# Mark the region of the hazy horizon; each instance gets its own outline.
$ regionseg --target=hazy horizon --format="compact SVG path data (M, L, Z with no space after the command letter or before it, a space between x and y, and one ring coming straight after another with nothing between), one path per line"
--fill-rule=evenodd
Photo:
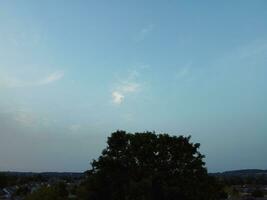
M216 172L238 169L267 169L267 121L267 2L263 0L249 1L176 1L172 0L122 1L60 1L36 1L30 0L26 1L0 1L0 171L63 171L80 172L90 168L90 162L98 157L106 145L107 136L118 129L133 132L152 131L174 135L192 135L192 141L201 143L200 152L206 156L205 161L209 172Z

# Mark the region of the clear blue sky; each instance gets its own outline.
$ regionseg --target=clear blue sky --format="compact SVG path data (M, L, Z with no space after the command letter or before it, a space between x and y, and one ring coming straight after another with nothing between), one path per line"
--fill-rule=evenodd
M147 0L129 1L102 0L88 1L53 1L14 1L2 0L0 6L0 170L39 171L82 171L88 169L90 161L97 157L105 146L106 138L110 133L118 129L130 131L153 131L174 134L192 135L193 141L201 143L201 152L206 155L206 161L209 171L219 171L244 168L267 168L267 4L265 0L245 1L203 1Z

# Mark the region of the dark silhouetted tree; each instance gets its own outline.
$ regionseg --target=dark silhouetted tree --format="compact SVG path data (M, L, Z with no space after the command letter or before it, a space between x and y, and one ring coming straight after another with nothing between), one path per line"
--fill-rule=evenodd
M7 186L8 182L7 176L3 173L0 172L0 189Z
M198 151L200 144L190 142L190 137L176 136L172 136L165 134L157 134L150 132L130 134L123 131L117 131L110 136L107 142L108 146L104 149L100 157L92 162L92 169L87 172L87 179L79 189L79 198L86 200L164 200L209 200L218 199L222 188L217 183L213 177L208 176L203 160L204 156Z
M251 195L254 197L258 198L263 197L264 197L264 192L262 190L258 189L257 189L253 191Z
M66 188L66 184L62 182L60 182L50 187L43 187L32 193L26 197L26 200L64 200L68 199L68 192Z

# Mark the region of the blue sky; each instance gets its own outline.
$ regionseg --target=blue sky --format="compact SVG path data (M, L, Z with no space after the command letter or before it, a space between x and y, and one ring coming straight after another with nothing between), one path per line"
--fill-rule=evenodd
M267 2L263 0L249 1L176 1L172 0L144 1L32 1L25 2L19 1L0 1L0 166L0 170L39 171L82 171L88 169L90 161L98 156L105 146L106 138L110 133L118 129L123 129L131 132L142 131L164 132L176 135L192 135L193 141L201 143L201 152L206 155L206 163L210 172L244 168L259 168L266 169L267 139L267 29Z

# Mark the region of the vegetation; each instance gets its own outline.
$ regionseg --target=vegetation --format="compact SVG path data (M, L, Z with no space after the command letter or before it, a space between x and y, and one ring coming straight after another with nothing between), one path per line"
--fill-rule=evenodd
M5 187L7 185L8 181L7 177L4 173L0 173L0 189Z
M66 186L62 181L54 186L50 187L43 187L29 195L28 196L25 200L63 200L67 199L68 193L67 189L66 191Z
M256 190L252 192L252 196L257 198L264 197L264 192L261 190L260 189L256 189Z
M198 151L200 144L190 142L190 137L176 136L172 136L165 134L157 134L150 132L130 134L123 131L117 131L110 136L107 142L108 146L104 149L100 157L92 162L92 169L88 171L86 180L79 189L79 199L86 200L174 200L178 199L189 200L208 200L219 199L220 195L225 196L215 178L208 176L203 160L204 156Z
M215 176L222 180L225 184L230 186L231 185L267 185L267 176L265 175L264 175L250 174L252 175L242 176L235 175L231 176Z

